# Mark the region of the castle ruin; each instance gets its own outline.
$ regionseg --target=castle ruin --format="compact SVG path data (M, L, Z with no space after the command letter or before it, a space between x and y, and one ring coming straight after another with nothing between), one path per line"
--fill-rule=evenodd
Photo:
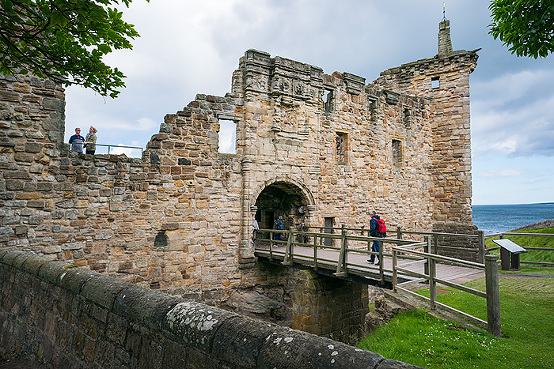
M272 228L273 220L282 215L286 227L329 226L368 227L370 210L376 209L390 224L407 230L475 233L471 215L471 164L469 76L477 64L477 51L452 51L449 37L440 38L438 55L387 70L370 84L362 77L345 72L326 74L318 67L255 50L246 51L232 77L231 92L223 96L199 95L182 110L166 117L139 160L106 154L94 156L72 153L64 142L64 90L52 82L29 76L0 77L0 247L11 247L48 256L53 260L71 260L76 265L127 281L232 309L251 309L247 313L267 315L277 320L287 320L295 272L256 263L252 242L253 221L257 218L261 228ZM236 125L235 154L220 153L218 135L223 121ZM444 34L450 28L443 21L439 30Z

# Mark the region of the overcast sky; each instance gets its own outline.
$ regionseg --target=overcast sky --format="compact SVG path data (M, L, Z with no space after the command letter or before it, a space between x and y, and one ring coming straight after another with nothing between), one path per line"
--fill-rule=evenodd
M90 90L74 87L67 88L66 123L66 142L77 125L86 133L91 124L98 129L98 143L145 147L151 136L157 133L165 115L180 111L199 93L224 96L230 90L232 73L246 50L255 49L320 67L328 74L335 71L352 73L364 77L368 83L376 79L381 71L437 54L438 25L443 16L442 0L396 0L392 1L348 0L339 1L321 0L153 0L149 1L134 0L130 8L124 10L124 19L135 26L141 37L134 40L134 50L116 52L105 60L112 66L116 66L126 74L126 87L117 99L103 98ZM487 27L490 22L489 2L482 0L452 0L446 2L446 16L450 21L453 50L482 48L476 69L470 79L472 140L473 204L516 204L554 201L554 65L552 56L545 59L519 58L512 56L502 44L489 36Z

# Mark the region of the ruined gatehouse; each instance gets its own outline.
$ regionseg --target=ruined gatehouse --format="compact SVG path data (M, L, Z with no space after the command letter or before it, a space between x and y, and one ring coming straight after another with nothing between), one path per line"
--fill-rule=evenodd
M368 227L368 213L375 208L392 227L399 226L406 230L474 232L471 215L471 174L469 78L478 58L476 51L452 51L449 39L440 41L438 55L387 70L372 82L348 72L327 74L319 67L254 50L246 51L232 77L231 91L223 97L200 94L182 110L166 116L157 134L153 135L141 159L72 153L64 142L64 90L52 82L29 76L13 76L0 78L0 246L32 251L56 260L72 260L74 264L131 282L222 306L270 316L277 320L290 319L290 297L294 283L293 272L256 263L252 242L253 221L257 218L261 228L272 228L273 220L282 215L286 227L329 226ZM222 122L236 125L235 154L220 153L218 135ZM441 23L442 36L449 32L447 21Z

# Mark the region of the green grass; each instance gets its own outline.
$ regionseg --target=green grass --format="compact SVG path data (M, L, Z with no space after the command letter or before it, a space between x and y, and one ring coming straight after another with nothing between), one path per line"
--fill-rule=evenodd
M456 324L431 317L423 311L401 313L387 325L378 329L359 343L358 347L370 350L389 358L406 362L428 368L538 368L554 368L554 269L523 267L521 271L511 275L502 274L500 278L500 291L502 338L496 338L486 332L462 328ZM486 300L470 294L449 288L442 288L450 292L438 295L438 301L480 318L486 321ZM484 278L464 284L476 289L484 290ZM429 296L429 289L419 291L422 295ZM520 240L515 242L525 247L527 241ZM554 228L547 228L544 233L554 233ZM530 278L529 274L544 275ZM550 241L550 248L554 239L543 238Z
M554 278L517 278L503 277L500 285L502 338L496 338L486 332L462 328L456 324L431 317L424 311L401 313L386 326L380 328L360 342L358 347L377 352L386 357L429 368L554 368L554 357L552 349L554 345ZM437 296L439 301L460 310L486 320L486 303L485 299L452 289L445 288L451 292ZM478 289L484 289L484 278L465 284ZM428 296L430 291L426 290L421 293Z

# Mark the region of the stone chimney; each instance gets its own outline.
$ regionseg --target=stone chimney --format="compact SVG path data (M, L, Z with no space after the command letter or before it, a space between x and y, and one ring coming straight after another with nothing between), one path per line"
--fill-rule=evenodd
M453 51L452 46L450 34L450 24L449 20L444 19L444 20L440 22L439 26L438 43L438 56L445 56Z

